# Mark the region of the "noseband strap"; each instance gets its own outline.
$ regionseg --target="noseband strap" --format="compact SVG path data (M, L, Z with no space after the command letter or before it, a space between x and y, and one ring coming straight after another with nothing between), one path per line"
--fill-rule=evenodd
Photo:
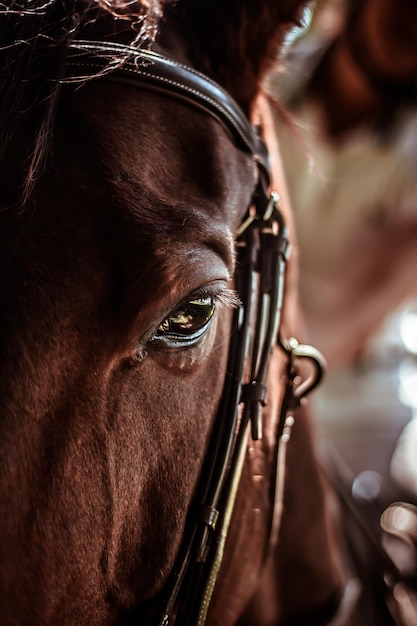
M153 626L167 626L174 623L180 626L203 626L221 563L225 543L250 436L255 440L262 437L262 408L268 400L266 378L272 347L277 344L288 356L287 385L278 425L275 482L275 498L265 553L272 548L279 524L285 469L285 450L294 418L293 411L309 391L319 383L324 365L322 356L313 347L300 345L296 340L282 341L279 332L285 282L286 265L290 250L286 225L279 207L279 195L269 192L269 159L264 143L239 106L224 89L202 74L151 51L102 42L76 41L70 51L66 82L84 82L96 77L158 91L215 117L229 133L236 146L252 156L258 167L258 181L245 217L237 233L237 259L236 286L242 305L234 314L226 375L221 401L195 499L195 506L190 510L187 528L177 561L152 622ZM302 358L314 363L313 375L301 384L297 364Z

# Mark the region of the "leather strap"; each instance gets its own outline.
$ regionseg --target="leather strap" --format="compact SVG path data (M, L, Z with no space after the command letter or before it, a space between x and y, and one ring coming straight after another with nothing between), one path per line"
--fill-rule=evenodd
M215 117L232 136L237 146L252 155L262 171L262 175L268 177L269 166L267 150L262 140L250 123L247 117L234 99L218 84L203 74L154 51L145 49L141 49L114 43L78 40L72 43L69 54L67 75L64 82L82 82L97 76L111 76L112 82L119 82L136 87L142 83L149 89L167 93L171 97L183 101L195 108L199 108Z
M285 270L289 249L287 229L279 207L279 194L269 194L269 161L266 147L240 107L223 88L202 74L155 52L107 42L76 41L71 46L65 83L80 83L98 77L137 87L141 85L182 101L215 117L229 133L237 146L252 156L257 164L259 173L258 183L245 218L237 233L238 267L236 286L242 301L242 310L235 310L226 377L221 402L196 496L197 510L190 511L189 522L177 560L152 623L163 626L174 623L183 626L203 626L219 570L247 447L250 429L253 440L262 437L261 406L265 404L267 369L272 348L277 342L288 356L288 387L278 430L278 437L287 443L293 418L288 414L314 386L321 376L321 362L309 346L300 346L294 339L284 343L278 336L284 294ZM317 372L303 385L295 384L298 379L295 363L299 358L308 358L317 364ZM282 452L279 483L275 490L276 497L281 498L285 471L284 464L285 456ZM271 519L267 552L271 547L271 536L275 535L278 518ZM243 384L246 364L251 364L248 383ZM249 339L253 328L255 332L252 348ZM253 290L256 283L260 285L256 295Z

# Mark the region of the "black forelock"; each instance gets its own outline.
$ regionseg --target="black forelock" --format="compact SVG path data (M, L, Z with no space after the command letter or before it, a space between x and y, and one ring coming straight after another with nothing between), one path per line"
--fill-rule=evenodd
M15 202L26 202L44 169L50 146L61 82L65 75L68 49L75 38L88 38L97 28L128 31L129 43L140 46L155 35L161 5L157 1L144 3L138 2L133 5L129 0L7 0L0 3L0 188L8 187L6 195L10 195L11 185L16 189Z

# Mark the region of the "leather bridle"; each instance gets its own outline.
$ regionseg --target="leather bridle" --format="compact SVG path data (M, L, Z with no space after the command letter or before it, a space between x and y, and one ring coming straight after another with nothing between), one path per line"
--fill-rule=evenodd
M279 196L276 192L269 193L269 171L268 154L263 141L235 101L217 84L203 74L154 52L107 42L75 41L70 49L66 82L81 83L98 76L110 80L159 91L215 117L229 133L236 146L252 156L258 167L258 181L245 217L237 233L237 259L236 286L242 305L234 314L226 375L222 397L196 494L194 507L190 510L187 528L175 567L163 593L162 603L152 621L153 626L167 626L174 623L183 626L203 626L222 559L223 551L244 461L249 437L255 440L262 437L262 407L267 403L266 375L273 345L278 344L288 357L287 383L278 426L273 511L265 553L269 550L274 540L279 524L285 467L285 450L294 418L293 411L321 379L324 361L320 353L310 346L300 345L295 339L283 340L279 332L285 282L286 265L290 250L286 225L279 207ZM309 359L314 366L312 376L302 383L297 368L299 359Z

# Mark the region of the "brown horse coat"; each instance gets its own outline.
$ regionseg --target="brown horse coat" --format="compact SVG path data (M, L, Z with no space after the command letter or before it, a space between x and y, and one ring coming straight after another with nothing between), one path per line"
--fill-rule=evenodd
M161 94L95 79L78 88L63 85L55 111L48 81L38 79L50 61L51 28L34 46L35 82L20 82L21 92L34 86L40 90L19 96L32 99L21 126L4 132L1 190L0 262L2 271L0 344L1 452L0 491L2 502L0 541L1 569L0 586L3 625L146 624L148 607L158 603L177 555L222 390L228 345L235 257L234 236L253 192L257 172L253 159L235 147L226 131L211 117ZM290 446L282 521L276 551L265 566L263 558L271 509L272 463L277 444L275 432L285 383L286 356L276 347L270 366L263 441L250 444L221 572L207 621L210 625L299 623L324 623L336 605L342 583L335 533L305 411L300 410ZM156 44L162 51L203 70L222 84L253 119L262 80L288 20L295 17L299 2L264 2L261 10L251 2L197 4L183 0L165 10ZM164 320L185 303L204 297L220 303L201 341L177 351L153 339ZM297 333L294 271L291 267L282 329L285 337ZM260 118L278 173L276 183L286 199L267 109L262 104ZM80 36L105 36L109 21L86 25ZM131 34L122 21L111 19L112 37L122 41ZM28 151L29 131L35 133L39 147ZM54 4L40 9L45 23ZM73 23L84 18L78 6ZM23 60L12 55L12 65Z

